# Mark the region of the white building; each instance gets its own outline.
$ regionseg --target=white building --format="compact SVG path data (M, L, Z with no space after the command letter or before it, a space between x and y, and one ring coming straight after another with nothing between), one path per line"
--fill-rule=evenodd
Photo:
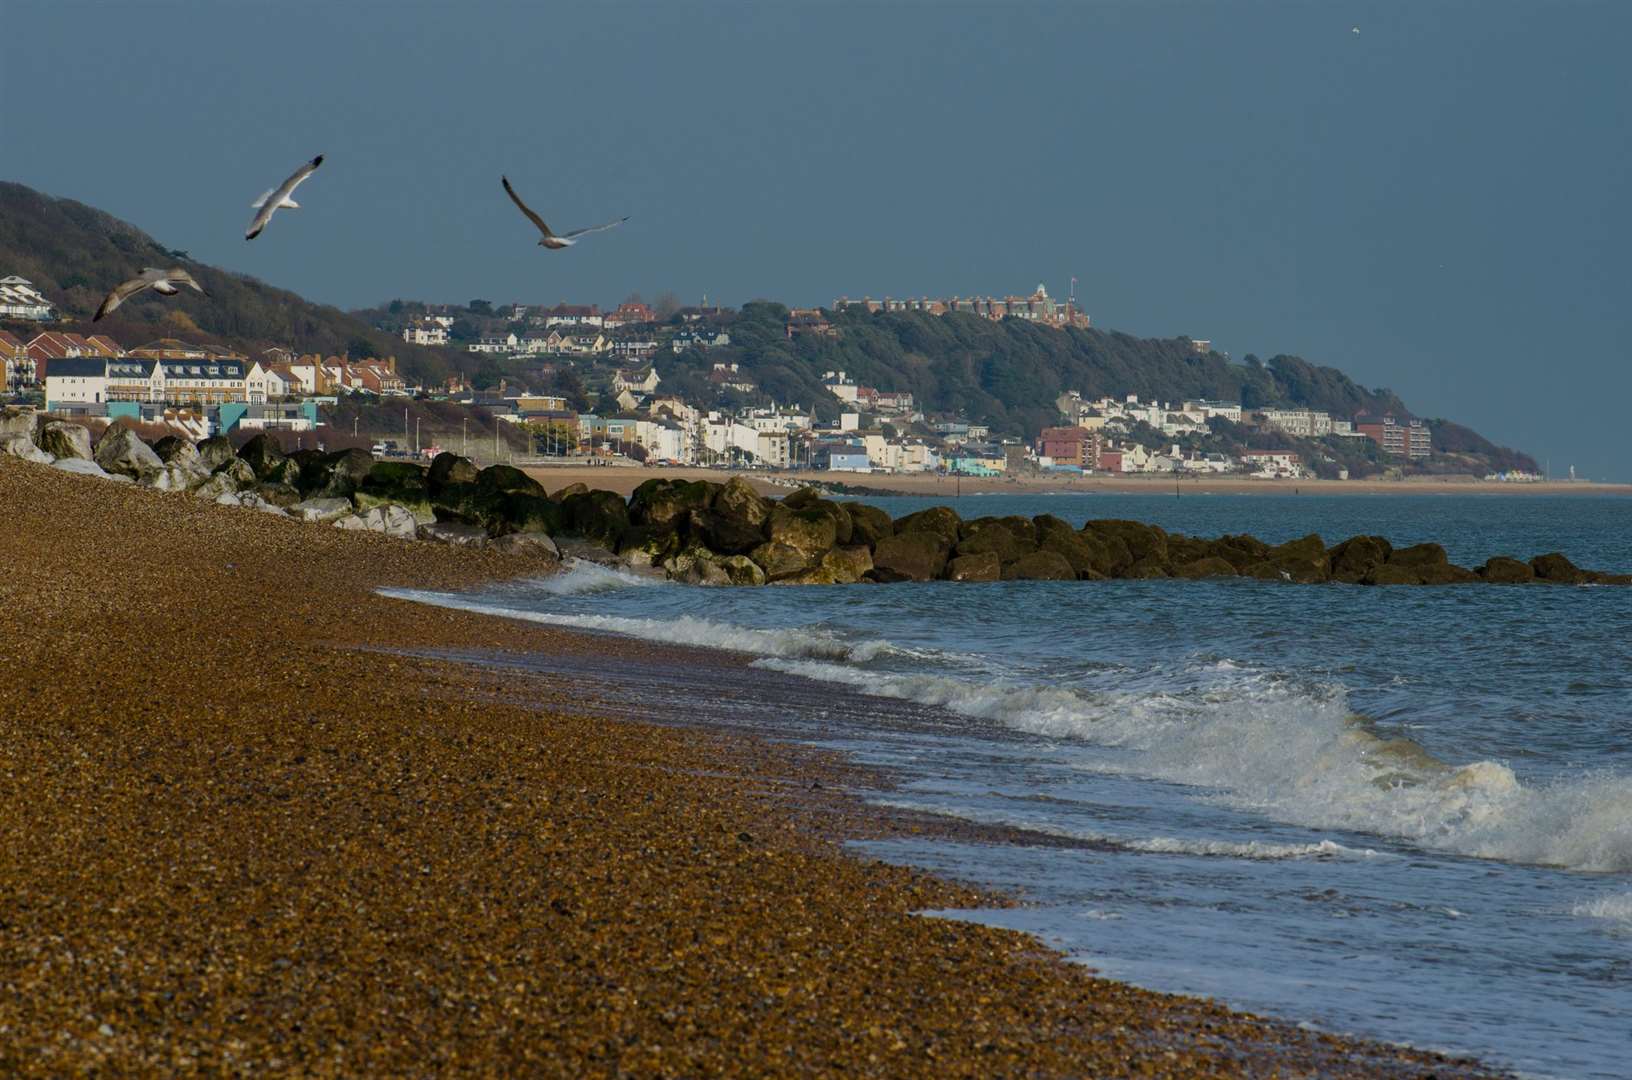
M49 301L33 287L32 282L15 275L0 278L0 318L7 318L34 321L47 321L53 317L53 308Z
M1270 408L1259 411L1263 425L1295 437L1316 438L1332 434L1332 421L1329 413L1303 408Z
M426 320L414 323L404 328L402 335L404 340L413 344L429 346L443 346L449 343L448 327L434 320Z
M45 386L46 405L48 409L60 404L98 404L108 401L107 361L103 358L78 357L52 360L48 365Z

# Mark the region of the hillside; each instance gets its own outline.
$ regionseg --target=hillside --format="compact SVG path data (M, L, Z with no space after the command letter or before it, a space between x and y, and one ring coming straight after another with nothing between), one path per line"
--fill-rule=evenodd
M807 404L831 420L841 405L821 384L825 372L842 369L853 381L889 391L910 391L924 412L962 414L1001 435L1028 438L1060 420L1054 401L1064 391L1176 401L1196 397L1240 401L1245 407L1304 406L1346 418L1365 411L1412 415L1396 393L1360 386L1341 371L1289 355L1233 361L1219 353L1196 354L1187 338L1146 338L1096 329L1057 330L1013 318L998 322L968 314L870 313L857 309L828 314L839 335L787 337L788 308L778 302L754 301L718 321L731 337L731 346L677 355L662 347L655 360L665 391L709 407L768 402ZM276 344L304 353L395 356L408 379L434 386L456 371L483 389L499 382L564 394L577 408L608 407L582 393L594 376L583 359L548 372L540 359L506 359L411 345L374 325L383 312L347 313L249 277L198 263L115 217L72 200L52 198L17 183L0 183L0 273L27 277L57 304L69 329L89 330L89 318L107 290L145 266L183 265L212 292L208 298L185 290L175 298L137 297L95 327L130 347L163 335L230 345L251 352ZM1450 420L1434 419L1436 457L1425 467L1440 472L1536 468L1533 460ZM1368 444L1327 439L1323 467L1367 475L1385 466ZM1212 438L1182 440L1202 450L1277 447L1281 437L1220 428ZM717 362L737 363L760 393L745 396L710 383L707 374ZM459 324L481 332L500 332L504 321L489 311L469 310ZM631 331L664 340L679 323Z
M83 332L98 304L111 288L146 267L184 266L210 293L208 297L186 290L172 299L146 294L129 301L95 327L130 348L163 335L199 342L228 344L253 351L276 345L307 353L397 356L404 369L426 378L448 371L447 360L435 350L417 347L377 330L333 307L316 304L255 279L206 265L166 247L132 225L76 201L49 197L17 183L0 182L0 275L17 274L31 281L57 305L64 323Z

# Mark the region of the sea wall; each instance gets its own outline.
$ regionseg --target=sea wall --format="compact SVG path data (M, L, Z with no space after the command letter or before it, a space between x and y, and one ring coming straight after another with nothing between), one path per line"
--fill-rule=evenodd
M430 464L378 461L363 450L283 452L272 436L260 434L236 450L220 436L194 444L173 436L148 444L127 428L112 426L94 443L83 426L40 417L32 424L9 413L0 436L0 452L65 469L347 529L378 531L409 539L474 546L526 547L551 557L571 554L696 584L723 585L891 583L909 581L1077 580L1244 577L1306 584L1329 582L1372 585L1528 584L1632 584L1632 576L1580 569L1560 552L1524 559L1498 554L1475 569L1452 564L1436 542L1395 549L1384 537L1361 535L1329 547L1316 534L1273 546L1247 534L1198 539L1129 520L1093 520L1078 528L1055 516L961 518L952 508L935 507L898 518L866 503L828 500L809 488L776 501L762 496L740 477L724 482L652 479L628 497L575 484L553 493L518 469L500 464L479 470L470 460L445 452Z

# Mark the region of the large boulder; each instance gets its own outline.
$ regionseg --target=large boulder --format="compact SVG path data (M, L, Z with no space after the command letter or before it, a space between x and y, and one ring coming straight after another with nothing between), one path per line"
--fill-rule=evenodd
M271 479L275 470L282 471L286 457L278 441L270 432L263 431L252 438L239 448L238 457L246 462L261 480Z
M1195 560L1174 566L1172 573L1175 578L1196 579L1212 577L1228 577L1237 575L1237 569L1227 560L1215 555L1207 555Z
M1165 531L1156 526L1134 521L1115 519L1089 520L1084 526L1082 532L1096 535L1104 540L1117 539L1125 545L1133 562L1150 559L1164 563L1167 557L1167 537Z
M467 458L445 451L436 456L431 463L427 473L427 483L433 494L452 484L476 484L479 478L479 471L473 462Z
M257 482L251 469L245 464L234 458L231 463L207 478L194 489L193 494L198 498L210 501L217 501L222 494L234 494L254 486Z
M706 511L713 502L718 486L704 481L681 481L658 478L646 481L636 488L628 502L628 515L632 524L679 528L693 511Z
M809 552L779 541L767 541L749 553L749 558L763 570L768 580L774 581L801 573L818 565L824 552Z
M715 495L712 505L713 512L723 518L728 518L762 531L774 505L772 501L759 494L747 481L740 477L733 477Z
M1239 535L1224 535L1209 543L1209 553L1229 561L1236 569L1238 573L1251 566L1265 561L1269 552L1269 545L1253 536L1243 534Z
M525 532L523 533L512 533L493 539L492 544L493 550L542 558L549 561L560 561L560 550L551 537L543 532Z
M874 546L881 539L894 533L894 524L888 513L874 506L856 502L849 502L842 504L852 523L851 542Z
M375 460L369 452L360 448L349 448L319 455L308 464L302 466L299 487L312 498L350 498L374 466Z
M349 515L352 511L352 505L348 499L330 497L307 499L294 504L288 508L290 515L302 521L314 523L328 523Z
M132 478L126 475L109 473L94 461L81 458L58 458L52 462L52 467L64 472L128 483L132 482Z
M876 580L888 582L933 580L941 576L947 564L951 549L951 542L941 533L927 529L902 532L880 539L873 550L874 571L872 575Z
M1421 543L1404 548L1393 550L1386 561L1394 565L1404 567L1419 567L1444 565L1449 562L1444 548L1436 543Z
M1363 535L1353 537L1340 543L1329 551L1330 580L1347 583L1361 583L1371 571L1389 560L1392 548L1387 540L1378 536Z
M430 523L436 519L424 470L415 463L376 461L357 486L352 498L361 511L391 505L407 509L421 523Z
M120 424L108 429L96 445L94 460L106 472L128 476L136 480L146 472L159 469L163 464L150 447L132 430Z
M1170 570L1164 559L1152 555L1136 560L1130 565L1122 569L1117 576L1124 578L1137 580L1165 578L1170 576Z
M195 447L204 466L213 473L229 462L238 459L229 440L224 436L215 436L201 441Z
M41 464L50 464L53 460L52 456L39 448L28 435L17 433L0 434L0 455L15 457L28 461Z
M995 554L1000 563L1012 562L1036 549L1034 545L1022 543L1009 528L994 518L982 519L984 523L966 533L953 550L957 557L987 553Z
M904 516L894 522L894 531L896 535L912 533L927 533L940 537L948 551L960 541L961 520L956 512L945 506L936 506Z
M822 557L820 568L829 572L835 583L846 584L859 582L874 568L870 550L864 545L835 546Z
M613 550L620 539L631 527L628 506L623 497L608 491L598 490L571 496L561 503L567 531Z
M255 487L254 492L262 502L286 510L302 501L302 496L298 489L288 483L262 483Z
M200 470L190 469L180 462L170 462L142 473L137 481L139 485L163 492L184 492L199 486L208 480L209 476Z
M438 521L433 523L419 526L416 534L419 539L453 546L485 548L489 545L490 539L487 530L479 526L453 521Z
M383 504L371 507L361 513L362 527L369 531L378 532L401 539L416 539L419 523L414 512L406 507L394 504ZM339 524L346 519L340 519Z
M481 470L478 474L477 483L495 492L528 494L543 496L547 494L543 486L538 482L519 469L506 465L496 464Z
M1214 556L1212 543L1206 540L1175 533L1168 533L1168 561L1175 569L1179 566Z
M49 421L40 429L36 441L39 448L56 459L74 459L93 460L92 442L89 430L81 425L58 421Z
M541 534L554 535L565 531L566 517L561 504L547 497L523 493L508 493L501 497L503 534Z
M1000 579L1002 568L998 555L991 550L958 556L949 560L945 572L945 577L951 581L984 582L996 581Z
M806 485L799 488L782 499L780 504L789 509L799 509L823 500L821 492L814 487Z
M621 537L615 550L618 556L636 568L663 566L669 559L678 553L681 547L681 536L674 530L652 526L633 526Z
M731 584L755 586L767 584L766 573L750 558L744 555L728 555L712 560L726 575Z
M1314 533L1273 547L1268 551L1268 561L1291 580L1303 584L1323 582L1329 579L1328 553L1322 538Z
M766 526L766 536L770 542L792 547L806 557L808 565L815 565L826 551L835 545L837 537L834 517L824 508L788 509L785 504L773 507Z
M1090 571L1102 574L1106 573L1105 567L1110 561L1109 547L1095 537L1091 538L1079 532L1066 522L1051 515L1041 515L1034 520L1038 551L1052 552L1064 558L1078 577Z
M454 522L474 526L494 534L504 532L505 499L513 497L472 483L451 483L432 490L429 498L436 520L444 522Z
M1477 572L1485 582L1500 584L1523 584L1532 582L1535 577L1534 571L1529 564L1513 558L1504 556L1497 556L1489 559Z
M24 435L32 442L36 434L41 414L32 408L9 406L0 406L0 440L11 435Z
M1566 557L1560 553L1555 552L1537 556L1529 562L1536 580L1551 584L1569 584L1574 585L1586 583L1589 575L1584 571L1577 567Z
M1480 581L1480 577L1473 571L1458 565L1447 562L1426 564L1415 568L1423 584L1430 585L1468 584Z
M180 456L192 461L198 461L197 450L190 441L177 435L167 435L154 442L151 448L163 463L170 464Z
M1423 577L1418 567L1410 565L1387 562L1374 567L1362 581L1367 585L1419 585L1423 583Z
M559 489L550 496L557 502L564 502L568 497L578 494L587 494L591 489L583 482L575 482Z
M1004 580L1076 580L1077 572L1065 557L1052 550L1041 549L1021 557L1013 563L1003 567L1002 576Z
M690 511L685 521L687 534L700 541L713 551L725 554L746 554L765 541L763 525L754 523L733 514L722 513L717 504L714 510L695 509ZM649 528L663 528L663 526L650 524Z
M827 499L809 499L796 509L801 512L825 514L833 522L834 536L834 543L838 545L847 545L852 542L854 527L853 519L842 504Z

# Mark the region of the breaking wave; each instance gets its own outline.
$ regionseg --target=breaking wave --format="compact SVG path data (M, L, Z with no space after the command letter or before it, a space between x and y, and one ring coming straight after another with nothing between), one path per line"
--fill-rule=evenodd
M948 675L886 673L808 659L770 658L758 663L770 669L854 686L868 693L932 705L1036 735L1118 749L1116 755L1081 754L1075 763L1081 769L1153 778L1203 789L1206 798L1300 826L1388 835L1428 848L1485 858L1590 871L1632 871L1632 779L1614 775L1592 776L1549 785L1527 786L1504 764L1486 760L1453 766L1409 739L1385 737L1349 710L1343 690L1328 686L1319 693L1231 665L1213 665L1205 686L1181 690L1081 691L1067 687L971 682Z

